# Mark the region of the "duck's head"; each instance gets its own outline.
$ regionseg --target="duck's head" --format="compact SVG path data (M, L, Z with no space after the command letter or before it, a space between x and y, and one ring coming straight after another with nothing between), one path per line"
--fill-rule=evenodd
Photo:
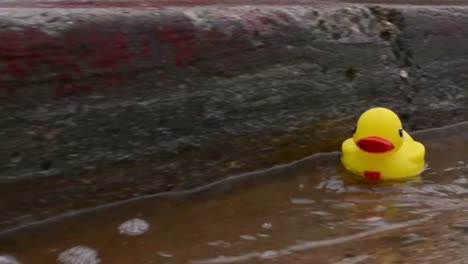
M398 116L392 111L385 108L378 107L376 108L372 108L363 113L360 117L354 130L353 139L357 146L362 150L371 153L387 153L398 149L403 143L403 137L404 135L401 122Z

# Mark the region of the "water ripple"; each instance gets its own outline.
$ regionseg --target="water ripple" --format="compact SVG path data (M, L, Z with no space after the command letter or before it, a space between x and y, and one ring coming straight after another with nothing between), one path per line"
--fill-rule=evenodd
M253 252L235 256L219 256L219 257L201 260L192 260L191 263L196 264L220 264L237 263L255 259L262 259L265 255L272 255L271 252L275 252L275 257L278 257L290 254L292 252L296 252L305 251L322 247L332 246L353 241L354 240L363 238L380 233L408 227L426 222L434 217L429 215L423 218L399 223L389 224L351 235L332 239L315 241L308 241L296 244L277 250L269 250L261 252Z

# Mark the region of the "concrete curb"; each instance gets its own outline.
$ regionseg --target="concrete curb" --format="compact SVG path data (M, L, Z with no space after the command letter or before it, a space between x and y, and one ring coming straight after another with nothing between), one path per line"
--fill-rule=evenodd
M467 103L468 62L464 59L466 52L468 16L464 7L384 7L311 2L302 5L264 6L206 6L150 8L139 6L130 8L50 9L15 7L0 3L0 126L0 159L4 165L0 173L0 187L2 194L0 228L67 211L155 192L190 188L234 174L292 161L319 151L336 150L352 128L355 116L372 105L390 106L401 115L410 130L421 129L466 120L468 116Z

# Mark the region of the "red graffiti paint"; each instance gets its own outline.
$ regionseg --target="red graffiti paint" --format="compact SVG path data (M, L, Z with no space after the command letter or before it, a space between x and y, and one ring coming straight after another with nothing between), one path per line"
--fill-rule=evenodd
M158 25L145 25L145 29L131 33L131 29L124 23L109 28L92 25L74 27L58 35L51 35L41 30L32 28L16 32L0 32L0 82L4 90L13 90L18 88L17 83L29 84L34 81L51 84L54 96L67 96L77 94L87 94L93 91L110 89L115 86L123 84L143 69L166 68L162 63L175 65L181 68L207 58L234 58L238 52L249 52L258 48L252 40L256 33L268 35L273 32L273 27L283 21L277 14L263 14L256 12L248 12L241 15L243 24L238 25L236 19L223 20L223 24L207 30L197 28L183 15ZM225 70L236 68L234 64L225 66ZM226 27L230 28L229 34L225 33ZM164 74L166 79L170 71ZM225 17L222 12L218 17ZM163 61L159 54L164 54ZM151 36L148 32L155 32Z
M13 77L18 78L22 78L26 76L26 70L23 68L22 67L17 60L13 59L6 59L4 63L6 69L6 73L10 74Z
M197 43L194 38L194 30L191 28L178 28L167 26L168 27L163 27L157 30L156 34L158 39L161 43L165 43L169 44L172 48L174 53L175 59L175 63L177 66L181 66L185 65L192 59L200 55L200 49Z
M468 3L464 0L448 0L444 1L436 0L419 0L414 1L400 0L344 0L340 2L311 0L306 2L302 0L271 0L267 1L245 0L180 0L176 1L164 0L136 0L132 1L114 0L97 0L79 1L67 0L51 1L43 0L15 1L11 0L9 1L0 1L0 8L155 8L178 7L213 6L244 6L242 5L257 6L261 5L270 6L316 6L345 5L350 3L361 4L407 5L423 5L436 6L440 5L447 6L466 6Z
M147 57L151 55L150 39L149 41L149 39L145 39L144 41L143 48L140 55Z
M247 28L254 29L257 33L261 35L265 35L269 34L273 32L272 27L275 25L280 24L283 20L279 19L276 15L266 15L256 12L249 12L244 15L244 16L243 20L244 24Z
M305 2L300 0L274 0L266 1L244 0L181 0L177 1L159 0L146 0L124 1L100 0L78 1L66 0L58 1L36 0L38 1L31 0L27 1L0 1L0 8L114 8L154 8L177 7L187 7L220 5L229 6L236 6L249 5L254 6L258 5L277 6L317 6L330 5L334 3L318 1L309 1Z
M50 83L54 86L53 95L60 96L87 93L91 92L96 85L110 85L117 83L115 79L122 79L120 72L125 72L130 65L127 35L119 32L99 32L95 30L84 29L80 32L70 32L60 36L52 36L37 29L30 29L19 32L0 32L0 69L5 73L1 76L0 82L9 89L13 89L17 87L8 87L7 84L14 80L30 82L33 77ZM110 83L110 79L115 80ZM84 71L82 67L88 70Z
M279 12L273 14L280 20L283 21L288 21L288 19L289 19L287 14Z
M3 65L3 70L14 78L23 78L27 75L26 70L23 66L21 61L16 58L29 58L29 56L32 52L30 48L24 45L23 36L15 32L5 32L2 37L2 41L0 41L0 54L2 55Z
M113 68L119 65L124 64L128 64L130 56L128 50L128 37L126 34L117 32L115 33L110 32L92 31L88 36L88 44L90 48L95 53L94 56L88 56L84 58L94 67L97 68Z

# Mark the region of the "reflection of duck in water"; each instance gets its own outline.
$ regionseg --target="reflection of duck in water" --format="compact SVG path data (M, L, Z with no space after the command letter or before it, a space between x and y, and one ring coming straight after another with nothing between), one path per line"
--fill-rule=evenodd
M403 130L401 122L396 114L388 109L379 107L370 109L363 113L359 119L352 138L345 140L342 145L342 155L341 159L342 163L347 170L371 180L398 180L416 176L424 170L425 166L425 148L421 143L414 141L412 137Z

